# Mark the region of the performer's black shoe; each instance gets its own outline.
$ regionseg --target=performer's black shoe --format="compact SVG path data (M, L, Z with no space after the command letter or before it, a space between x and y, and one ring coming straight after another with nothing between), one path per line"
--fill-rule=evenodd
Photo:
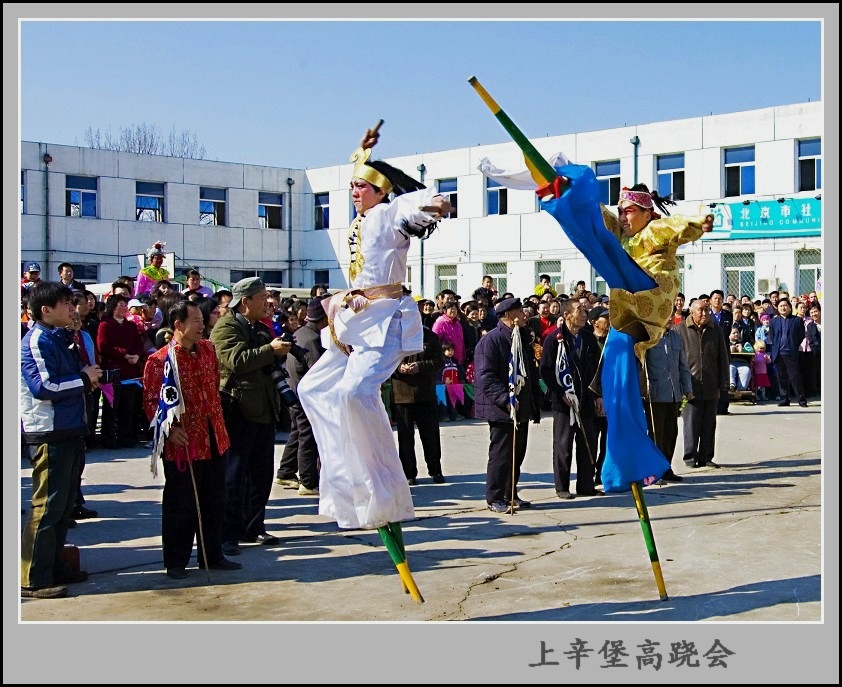
M666 472L665 472L661 479L662 482L666 482L677 483L683 481L683 477L676 474L670 469Z

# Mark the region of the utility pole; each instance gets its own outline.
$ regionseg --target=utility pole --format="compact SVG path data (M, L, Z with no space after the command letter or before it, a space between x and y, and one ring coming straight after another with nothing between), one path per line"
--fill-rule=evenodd
M636 135L631 138L629 142L634 146L634 151L633 160L634 164L633 171L634 171L633 182L636 185L638 182L638 150L640 142L640 138Z
M419 292L422 298L424 297L424 248L425 240L420 240L420 275ZM417 166L417 170L420 175L420 181L423 185L425 177L426 169L425 165L422 163Z

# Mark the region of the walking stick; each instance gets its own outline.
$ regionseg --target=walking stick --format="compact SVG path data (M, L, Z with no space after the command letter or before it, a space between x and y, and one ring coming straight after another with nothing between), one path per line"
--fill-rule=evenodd
M205 570L209 584L211 581L210 570L210 564L206 555L205 541L203 533L202 519L196 482L191 460L188 457L187 461L192 483L197 512L200 547L201 545L202 558L205 563Z
M667 594L649 517L643 494L642 486L640 482L632 482L631 487L644 538L649 555L661 601L669 599Z
M510 505L509 514L514 516L515 510L515 480L516 458L516 452L517 420L515 416L513 420L513 436L512 459L512 485Z

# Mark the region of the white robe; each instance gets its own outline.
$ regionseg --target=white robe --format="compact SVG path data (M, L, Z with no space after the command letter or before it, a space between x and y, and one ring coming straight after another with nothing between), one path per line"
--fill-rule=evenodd
M354 347L349 357L333 342L329 327L321 331L326 351L301 380L297 389L302 406L313 428L321 461L319 514L335 520L341 528L372 529L415 517L411 494L398 455L397 446L381 396L380 385L390 378L404 356L423 350L423 332L417 304L410 296L399 299L376 299L358 313L346 308L334 318L334 330L339 341ZM428 189L399 196L389 204L381 204L367 211L361 225L358 248L364 259L363 267L350 286L357 289L400 282L405 278L409 236L402 228L404 222L431 221L433 217L417 208L428 205L436 191Z

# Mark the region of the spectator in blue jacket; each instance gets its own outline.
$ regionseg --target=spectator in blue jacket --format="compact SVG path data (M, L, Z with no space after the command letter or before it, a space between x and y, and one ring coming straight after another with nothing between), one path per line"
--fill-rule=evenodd
M32 467L32 494L30 510L22 533L21 554L21 596L29 598L58 598L68 595L64 584L87 580L87 572L73 570L62 560L62 553L72 512L75 508L84 437L88 433L85 395L97 386L101 371L97 364L82 365L78 353L70 348L71 334L67 331L74 309L71 289L59 283L43 282L29 288L29 306L35 323L22 340L21 357L20 409L23 437Z
M777 305L779 316L771 319L767 342L771 357L778 375L781 399L778 406L790 406L790 387L798 397L800 406L808 407L798 359L799 347L806 334L803 318L793 315L791 304L788 298L781 297Z

